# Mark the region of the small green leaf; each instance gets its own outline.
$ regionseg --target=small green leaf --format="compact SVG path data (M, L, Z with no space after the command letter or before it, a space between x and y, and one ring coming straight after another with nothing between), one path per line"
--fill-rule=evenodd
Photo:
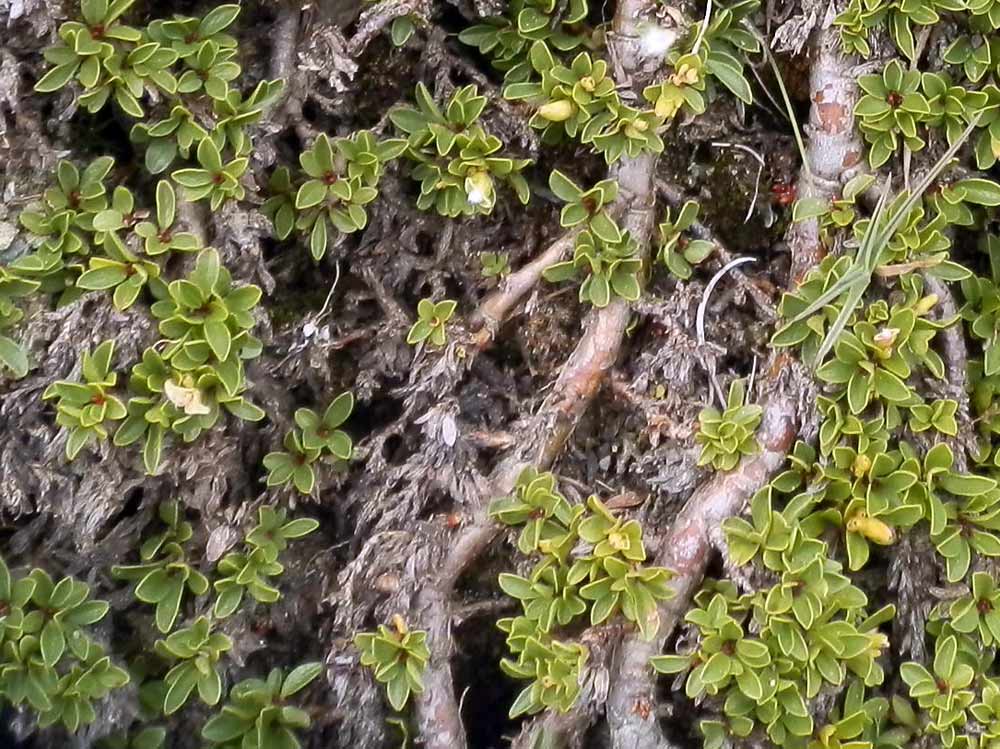
M567 177L558 170L554 170L550 173L549 180L549 187L556 196L567 203L574 203L578 201L582 195L581 189Z
M286 699L300 691L304 688L323 672L323 664L318 662L314 662L301 665L288 674L283 683L280 694L282 699Z

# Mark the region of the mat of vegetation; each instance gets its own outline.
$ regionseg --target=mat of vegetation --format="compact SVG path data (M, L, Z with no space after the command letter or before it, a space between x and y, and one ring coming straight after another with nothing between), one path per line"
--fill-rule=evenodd
M1000 749L1000 221L1000 0L252 0L0 0L0 746L121 749L495 749L758 749Z

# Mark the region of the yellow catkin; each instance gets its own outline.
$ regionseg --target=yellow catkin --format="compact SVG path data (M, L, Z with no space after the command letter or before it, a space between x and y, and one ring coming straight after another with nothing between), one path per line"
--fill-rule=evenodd
M881 520L869 516L864 512L859 512L851 517L847 522L846 526L848 531L858 533L874 543L881 545L891 545L895 540L895 532L891 527Z
M572 117L576 110L574 103L568 100L561 100L548 103L539 108L538 113L542 118L552 122L562 122Z
M401 615L395 613L390 620L399 635L403 636L407 634L409 630Z

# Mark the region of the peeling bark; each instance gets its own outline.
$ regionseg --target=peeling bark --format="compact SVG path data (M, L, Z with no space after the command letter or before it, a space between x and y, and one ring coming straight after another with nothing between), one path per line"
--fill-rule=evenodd
M862 166L864 148L853 121L853 109L859 96L853 58L844 56L840 50L840 42L838 30L828 25L813 32L810 48L812 59L810 78L810 111L807 129L808 141L806 146L808 162L800 172L797 187L797 198L817 198L829 201L840 196L841 185ZM787 237L792 256L790 286L802 280L809 269L822 259L827 251L820 238L818 219L811 219L791 225Z

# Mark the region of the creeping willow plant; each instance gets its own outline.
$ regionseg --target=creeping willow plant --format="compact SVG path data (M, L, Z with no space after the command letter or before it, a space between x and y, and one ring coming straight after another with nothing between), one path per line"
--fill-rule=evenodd
M319 527L319 523L310 517L288 520L286 510L264 506L258 510L258 524L247 534L243 551L229 553L219 561L217 572L222 576L213 583L217 596L213 614L219 618L226 618L240 606L246 592L258 603L272 603L280 599L280 592L272 579L282 574L284 567L278 561L280 555L291 541L312 533Z
M555 170L549 176L549 185L556 196L567 203L562 209L560 219L562 225L567 228L583 225L583 229L576 235L573 260L555 263L544 270L544 276L547 280L555 282L571 279L583 272L586 276L580 288L579 297L581 302L588 301L597 307L606 307L614 296L633 302L640 297L642 263L637 253L637 245L628 232L623 232L609 213L608 208L618 195L618 184L610 180L603 180L588 190L583 190L559 171Z
M134 594L142 602L155 606L155 623L160 632L167 633L172 630L181 610L186 595L202 596L209 590L209 580L190 562L186 545L194 533L191 524L185 520L182 507L178 502L172 501L161 504L158 511L160 522L167 527L159 533L147 539L140 548L140 563L135 565L120 565L112 568L112 573L117 577L136 583Z
M274 747L284 749L299 749L301 745L294 731L308 728L312 722L308 712L289 703L291 698L303 690L323 672L323 663L312 662L298 666L286 674L280 669L272 669L266 680L255 678L244 680L233 686L228 700L219 714L211 718L201 730L201 737L212 745L233 749L267 749Z
M690 239L686 234L698 219L699 205L693 201L686 201L674 219L669 208L659 226L660 247L659 257L670 272L681 279L689 279L693 271L693 267L708 258L714 249L713 242L703 239Z
M864 93L853 112L876 168L902 151L911 189L892 197L889 181L871 216L861 198L878 180L873 174L852 178L835 199L798 201L792 218L816 223L827 254L782 301L775 346L797 347L820 381L818 444L796 443L784 471L751 498L748 515L723 522L729 563L745 567L737 583L708 580L695 596L676 647L652 661L705 710L704 743L713 749L736 737L800 749L883 749L931 742L971 749L1000 742L1000 688L988 670L1000 633L997 583L982 571L1000 552L1000 415L1000 242L985 236L981 277L951 261L951 248L1000 202L1000 188L983 176L940 179L966 138L973 135L979 167L989 170L1000 155L999 2L992 0L853 0L837 21L847 48L868 56L870 32L883 24L905 57L918 58L914 29L962 12L969 31L943 54L957 72L924 73L895 61L858 81ZM240 90L235 5L221 5L200 18L177 16L132 28L124 20L132 1L83 0L79 19L63 24L37 91L68 88L90 112L112 103L135 122L131 134L151 174L169 173L147 208L105 156L82 168L61 161L54 184L21 219L36 249L0 272L0 362L19 377L28 371L27 355L8 335L21 318L14 302L38 290L69 304L87 291L106 290L118 310L149 306L163 339L132 366L127 397L118 392L111 341L84 355L80 381L59 381L48 388L72 458L88 443L113 436L116 446L141 442L147 471L158 471L168 434L190 443L228 416L259 421L265 414L248 400L246 362L262 353L252 328L261 290L234 282L217 252L180 228L177 195L220 209L252 188L250 129L281 91L281 82L263 81L251 91ZM504 96L523 103L544 144L572 140L611 163L663 151L663 133L675 118L699 115L726 89L746 105L754 102L743 65L763 47L747 22L759 4L710 5L650 62L666 69L636 98L616 88L594 6L580 0L512 0L505 12L461 33L505 73ZM516 614L498 622L509 651L500 668L523 683L510 714L571 709L581 691L589 656L580 628L612 621L652 641L660 632L662 603L673 596L670 571L649 564L642 526L594 497L575 504L561 494L554 475L526 469L510 493L490 504L490 517L513 529L526 565L498 576L498 588L517 601ZM487 98L468 85L438 100L420 83L414 101L389 113L399 139L362 131L336 139L321 133L300 155L298 171L274 170L264 210L280 240L299 234L317 261L363 230L387 170L402 169L419 187L418 208L472 220L494 213L508 189L528 203L527 163L488 130ZM160 507L161 528L141 545L138 563L115 568L154 613L161 663L157 708L173 714L195 695L210 706L223 702L223 662L233 643L217 629L226 616L280 599L281 552L319 525L266 506L240 546L223 553L210 577L200 571L193 528L175 502ZM36 570L17 578L0 565L0 693L14 705L31 704L42 726L60 722L72 731L95 718L94 703L128 680L86 631L108 611L83 583ZM579 298L597 307L637 299L648 271L638 242L618 224L624 202L613 179L583 186L554 168L547 179L574 242L573 257L545 269L548 280L580 279ZM886 656L893 608L869 601L875 564L925 537L953 594L932 612L933 662L899 664ZM206 742L228 749L297 748L296 730L309 727L309 714L288 702L323 670L308 664L233 685L226 705L201 730ZM355 403L347 392L322 410L299 409L283 448L264 457L268 484L314 493L320 460L349 461L353 446L344 428ZM357 635L356 644L397 711L423 689L427 637L395 617L392 626ZM762 415L736 380L724 408L700 414L701 465L728 472L760 449L754 436ZM713 247L693 235L699 207L690 201L660 223L659 258L676 278L688 278ZM968 381L978 440L974 473L964 468L964 392L945 392L944 332L966 323L972 348ZM421 300L407 342L444 346L456 302ZM908 171L912 155L939 142L949 149L931 170ZM890 661L915 702L881 697ZM963 281L959 321L934 281ZM511 270L505 254L482 253L485 274L500 277ZM393 22L393 41L404 45L420 20L412 13ZM198 253L180 275L176 253ZM144 120L155 103L159 120Z
M222 266L217 250L209 248L199 253L193 272L186 278L171 282L159 300L150 309L158 320L160 333L170 341L162 356L174 367L183 371L192 371L204 365L213 366L229 393L236 392L243 379L243 359L257 357L262 346L249 332L255 324L251 312L261 297L261 290L253 285L234 286L228 270Z
M569 177L556 169L549 174L549 187L558 198L566 203L561 209L560 224L565 228L571 228L586 223L589 227L592 222L606 223L612 221L606 210L618 196L618 183L610 179L602 180L589 189L584 189L575 184Z
M513 657L501 660L501 668L512 677L529 681L513 704L510 715L530 714L549 708L566 711L573 705L580 690L579 680L588 657L588 649L579 643L557 639L558 632L589 613L590 624L599 624L619 614L635 625L647 640L655 634L660 623L657 602L672 597L667 569L645 565L646 553L638 521L620 519L595 497L589 497L586 506L571 504L557 489L554 475L527 468L520 474L512 494L492 501L489 514L507 526L522 526L517 545L523 554L541 554L541 558L527 577L507 573L499 575L499 587L522 604L522 614L498 621L498 625L507 635L507 643Z
M109 609L107 602L93 599L88 585L71 577L65 577L56 582L42 569L34 569L23 575L13 574L0 558L0 602L4 612L0 617L0 698L15 706L27 705L35 711L40 726L45 727L60 723L67 731L74 732L96 720L97 712L95 705L114 690L124 687L129 681L128 672L116 665L101 646L92 639L90 627L104 619Z
M245 196L245 189L240 179L247 170L248 162L247 157L238 157L225 162L221 150L211 136L201 139L197 149L198 167L175 170L170 177L185 189L185 194L188 199L194 202L208 197L212 211L218 209L224 201L231 199L242 200Z
M155 650L158 655L175 663L164 678L168 688L165 695L163 709L164 715L170 715L182 707L196 688L201 701L210 706L217 704L221 697L223 685L218 668L218 663L223 654L232 648L232 640L224 634L212 631L212 622L202 615L189 627L178 630L165 639L156 641Z
M402 711L412 694L420 694L424 689L422 673L430 656L426 643L426 632L410 630L400 616L396 615L393 619L393 629L380 625L377 631L360 633L355 636L355 644L361 652L361 664L372 668L376 679L385 684L388 700L394 710Z
M351 438L340 428L346 421L354 408L354 398L350 392L345 392L333 400L321 416L310 409L304 408L298 409L295 414L297 428L287 433L284 442L285 450L268 453L263 460L268 472L267 485L274 486L293 484L301 494L310 494L315 484L315 465L324 455L342 461L350 460L353 449Z
M419 302L417 310L418 319L411 327L407 336L407 343L412 345L428 341L435 346L444 346L446 342L446 325L453 315L457 306L456 302L452 300L444 300L436 303L428 299L424 299Z
M881 166L894 154L901 138L910 151L920 151L926 143L917 135L917 124L920 119L930 114L930 107L926 98L920 91L921 78L918 71L904 69L898 61L892 61L880 75L876 74L860 77L859 84L866 94L856 105L854 112L860 121L860 128L871 145L869 159L873 169Z
M442 215L449 217L492 213L496 200L496 183L509 185L521 203L527 203L530 195L527 182L520 172L529 164L530 160L505 157L501 152L503 145L499 138L487 132L479 120L487 102L474 85L463 87L454 93L442 111L423 83L418 83L415 94L417 105L396 108L390 114L393 123L399 131L407 135L406 156L415 163L411 175L421 183L417 206L423 210L433 208Z
M89 443L109 438L109 425L126 417L126 409L122 401L111 392L117 383L117 374L111 371L114 342L109 340L96 347L93 351L84 353L81 366L82 382L60 381L51 384L44 392L43 399L56 399L57 424L67 430L66 455L68 459L73 460L83 447Z
M713 407L705 408L699 415L700 429L695 439L703 446L698 465L710 464L718 470L731 471L743 456L756 453L759 449L754 433L761 419L762 409L759 405L746 404L745 383L741 380L734 380L730 386L725 410L721 413Z
M377 197L379 183L387 164L399 156L406 147L406 141L399 139L377 140L369 131L360 131L349 138L330 139L321 133L311 147L299 155L302 173L295 181L287 168L278 168L271 177L269 198L262 209L271 220L279 239L285 239L296 230L308 236L311 253L315 260L321 259L327 251L331 239L363 230L369 220L365 207Z
M23 313L16 305L15 300L28 295L38 289L39 282L21 278L0 265L0 373L6 368L16 379L25 376L29 369L29 361L26 353L20 345L4 333L13 328L23 317Z
M464 43L478 47L482 53L490 55L494 66L505 73L505 82L514 83L528 80L533 73L528 57L528 51L534 42L543 42L559 51L568 52L586 43L586 36L582 31L581 24L587 16L588 6L585 0L572 0L568 3L559 3L554 0L515 0L510 3L508 15L486 18L483 24L474 25L462 31L458 38Z
M599 220L591 222L591 229L581 231L577 237L573 260L555 264L547 268L544 273L546 280L556 282L573 278L582 271L586 277L580 287L579 298L581 302L589 302L599 308L606 307L614 296L629 301L637 301L641 292L640 277L642 262L637 253L637 245L627 230L623 233L610 218L605 222ZM601 226L602 234L598 234L597 224Z
M686 674L685 691L692 698L717 695L721 700L721 716L703 721L701 728L707 739L716 735L721 720L735 736L747 736L759 724L773 743L800 747L815 728L808 704L826 686L878 686L885 677L877 661L887 642L877 626L894 615L891 605L869 615L866 595L851 583L839 563L830 558L826 542L810 536L806 523L799 523L808 494L797 494L782 511L774 508L782 487L791 492L814 479L813 454L804 444L795 448L793 467L752 498L750 520L730 519L723 524L733 561L739 564L753 563L771 571L775 583L753 593L741 594L733 583L707 581L686 617L695 639L679 653L655 657L652 665L662 673Z

